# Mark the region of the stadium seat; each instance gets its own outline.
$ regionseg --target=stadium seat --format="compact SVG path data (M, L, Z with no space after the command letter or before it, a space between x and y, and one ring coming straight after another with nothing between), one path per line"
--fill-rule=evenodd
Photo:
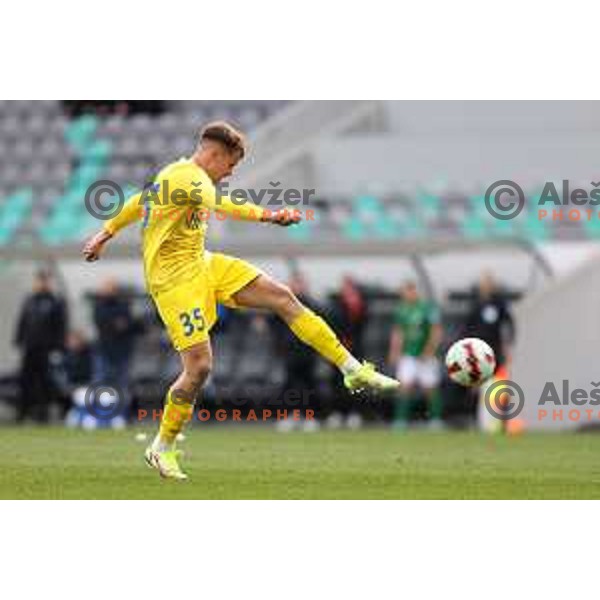
M495 218L490 215L491 219L490 220L489 234L494 237L498 237L502 238L514 236L516 232L515 225L515 219L501 219ZM516 217L517 220L521 217Z
M462 221L461 226L463 235L468 239L483 239L487 235L487 231L485 221L478 216L479 215L470 214Z
M98 119L94 116L90 115L86 115L73 120L69 124L65 133L65 138L71 146L79 150L83 150L90 142L95 132L98 125Z
M354 216L359 220L370 237L388 239L396 236L396 232L393 222L389 219L385 209L380 200L374 196L370 195L358 196L354 201Z
M84 155L87 160L92 160L105 165L111 154L111 143L107 140L96 140L84 149Z
M527 194L527 201L522 215L518 216L518 221L521 227L521 234L524 238L539 241L543 241L551 237L552 227L547 223L540 220L537 212L540 198L540 192Z
M85 191L90 185L100 179L105 170L105 166L92 162L87 162L80 165L72 174L67 186L71 190L81 190Z
M55 214L43 224L43 226L39 232L40 238L45 242L52 245L57 244L64 243L75 237L79 237L81 233L80 226L81 219L79 215L73 212L65 212L55 213Z
M440 212L440 199L438 195L426 191L420 190L416 195L417 208L423 215L425 222L436 219Z
M396 237L404 237L410 234L410 224L411 214L404 205L391 203L387 205L386 219L389 223L389 225L393 230Z
M18 138L21 130L21 126L20 121L17 117L10 115L5 115L0 121L0 133L5 140L9 139L14 140Z
M586 232L587 236L593 239L597 239L600 238L600 218L598 218L598 212L594 211L590 220L587 220L587 216L582 222L585 233Z
M33 195L31 189L22 189L7 197L0 209L0 244L8 244L13 238L18 229L24 224L31 213Z
M310 239L312 234L311 229L316 223L316 219L315 221L309 222L304 221L296 225L286 228L286 232L289 238L295 241L304 241Z
M468 200L470 209L464 219L461 228L463 235L469 239L484 239L489 233L488 229L491 217L486 208L483 196L470 196Z
M27 163L31 160L33 154L34 144L32 138L22 137L12 146L11 156L16 159L22 162Z
M350 240L357 241L363 240L367 234L363 225L357 217L351 216L344 224L342 229L344 236Z

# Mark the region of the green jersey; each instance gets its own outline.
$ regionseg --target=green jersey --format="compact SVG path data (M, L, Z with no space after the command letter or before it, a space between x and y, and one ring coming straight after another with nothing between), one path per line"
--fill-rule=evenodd
M432 326L440 322L440 318L439 311L436 305L428 301L420 299L413 303L403 302L396 308L394 315L394 324L399 327L402 333L403 343L403 354L410 356L420 356L424 350L430 335Z

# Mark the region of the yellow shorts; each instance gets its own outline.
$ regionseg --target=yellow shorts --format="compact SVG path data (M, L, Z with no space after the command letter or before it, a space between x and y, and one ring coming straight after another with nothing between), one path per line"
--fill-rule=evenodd
M205 252L204 272L197 277L177 285L170 289L153 294L153 299L175 349L181 351L209 339L209 333L217 318L217 303L235 308L237 305L231 296L263 273L260 269L243 260L222 254Z

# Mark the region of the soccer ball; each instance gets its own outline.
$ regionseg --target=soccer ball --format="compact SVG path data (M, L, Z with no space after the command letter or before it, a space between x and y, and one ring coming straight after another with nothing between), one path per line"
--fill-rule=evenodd
M459 384L468 387L472 387L479 386L487 380L494 374L496 363L494 352L488 344L479 338L464 338L454 343L447 352L446 359L446 367L450 379Z

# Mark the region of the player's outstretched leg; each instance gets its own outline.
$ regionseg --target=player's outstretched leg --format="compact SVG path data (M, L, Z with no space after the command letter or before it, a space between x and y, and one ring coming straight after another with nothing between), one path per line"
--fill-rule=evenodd
M377 372L372 364L367 362L360 362L344 347L328 324L311 310L303 305L288 288L265 275L261 275L234 295L235 302L243 307L270 309L283 319L298 338L316 351L324 358L339 368L344 377L344 384L352 392L368 389L376 391L389 391L397 389L400 385L398 381Z
M152 444L146 449L145 458L148 465L158 470L162 477L179 480L184 480L188 477L181 469L179 465L180 453L176 448L176 437L191 419L197 394L209 375L212 363L212 355L209 341L205 341L181 352L183 371L168 391L163 412L159 431Z

